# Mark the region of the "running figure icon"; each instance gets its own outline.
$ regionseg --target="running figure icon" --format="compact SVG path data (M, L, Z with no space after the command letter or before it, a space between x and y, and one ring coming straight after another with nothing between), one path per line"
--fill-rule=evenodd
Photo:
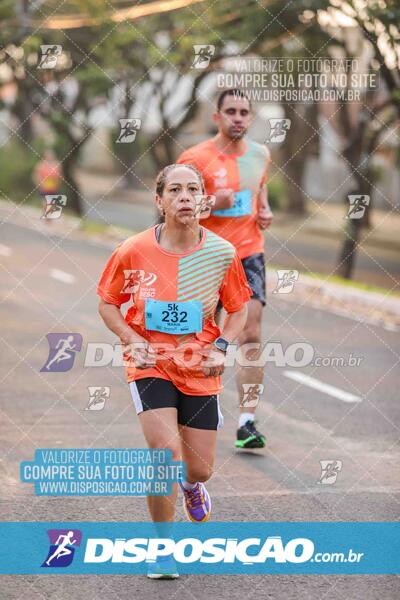
M74 531L70 531L65 535L60 535L57 539L55 543L57 547L55 551L46 561L46 565L50 566L51 561L56 558L57 559L72 554L72 550L66 546L70 545L74 545L78 541L76 539L72 539L74 535Z
M46 336L49 346L49 353L46 361L40 372L65 372L71 369L74 363L76 354L81 350L83 340L81 334L77 333L50 333Z
M50 360L46 366L46 370L50 370L51 365L55 363L57 364L64 360L68 360L72 357L67 351L69 350L75 353L76 349L76 345L71 343L74 339L72 335L70 335L65 339L60 339L56 347L58 351L54 357Z

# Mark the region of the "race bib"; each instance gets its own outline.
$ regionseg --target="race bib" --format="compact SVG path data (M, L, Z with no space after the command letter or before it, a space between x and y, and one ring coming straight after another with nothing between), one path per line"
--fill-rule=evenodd
M242 190L234 194L235 200L234 204L231 208L215 210L212 214L215 216L232 217L239 217L251 214L252 210L252 195L251 190Z
M145 300L145 321L147 330L156 331L173 334L186 334L202 331L202 302L192 300L180 302L168 302L149 299Z

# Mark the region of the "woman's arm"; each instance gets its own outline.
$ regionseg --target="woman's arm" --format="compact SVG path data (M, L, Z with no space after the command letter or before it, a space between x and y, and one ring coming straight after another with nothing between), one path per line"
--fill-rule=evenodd
M231 343L234 342L244 328L247 320L247 302L237 311L232 313L228 313L225 319L221 335L225 339ZM203 373L207 376L218 376L224 372L226 354L212 345L204 350L203 355L206 359L206 362L203 367Z
M124 353L127 359L133 360L134 364L137 368L145 368L154 366L156 362L156 353L147 340L134 331L127 323L124 318L119 307L113 304L110 304L101 299L99 303L99 312L106 326L114 333L118 336L122 343Z
M106 302L102 299L100 299L99 306L99 313L107 327L120 339L123 344L129 344L136 340L139 341L143 339L127 324L121 312L120 307Z
M237 311L232 313L228 313L225 318L222 331L221 332L221 337L232 343L239 335L243 330L245 326L247 319L247 315L248 311L247 302Z

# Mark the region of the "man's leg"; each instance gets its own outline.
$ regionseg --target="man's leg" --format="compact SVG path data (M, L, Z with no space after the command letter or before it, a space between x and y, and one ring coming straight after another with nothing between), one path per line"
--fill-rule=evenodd
M262 311L263 307L260 301L250 299L248 306L248 316L245 328L239 337L238 342L241 348L240 352L245 354L245 358L250 362L257 361L261 352L261 329ZM238 366L236 373L236 382L239 395L240 412L246 412L255 413L256 409L256 403L253 407L243 402L244 396L243 384L259 385L263 383L264 367L248 366ZM254 347L246 351L246 347L241 347L246 344L258 344L258 348Z
M254 428L254 416L262 391L262 387L264 375L264 366L246 366L245 362L243 366L237 364L236 377L236 381L239 398L240 413L238 434L238 438L236 442L236 447L253 448L265 447L265 438ZM241 357L250 363L255 362L259 359L261 352L261 330L262 314L263 304L258 300L254 299L250 299L248 306L248 316L245 328L240 336L238 341L240 346L239 352ZM253 348L246 349L246 344L254 344Z

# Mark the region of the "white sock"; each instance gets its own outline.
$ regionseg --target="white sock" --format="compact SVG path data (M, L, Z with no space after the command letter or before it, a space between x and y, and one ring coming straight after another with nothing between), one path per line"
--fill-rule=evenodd
M191 483L185 480L181 480L181 483L185 490L189 491L195 488L197 484L197 482L195 483Z
M255 422L254 421L254 417L255 417L254 413L241 413L239 417L239 428L245 425L247 421Z

